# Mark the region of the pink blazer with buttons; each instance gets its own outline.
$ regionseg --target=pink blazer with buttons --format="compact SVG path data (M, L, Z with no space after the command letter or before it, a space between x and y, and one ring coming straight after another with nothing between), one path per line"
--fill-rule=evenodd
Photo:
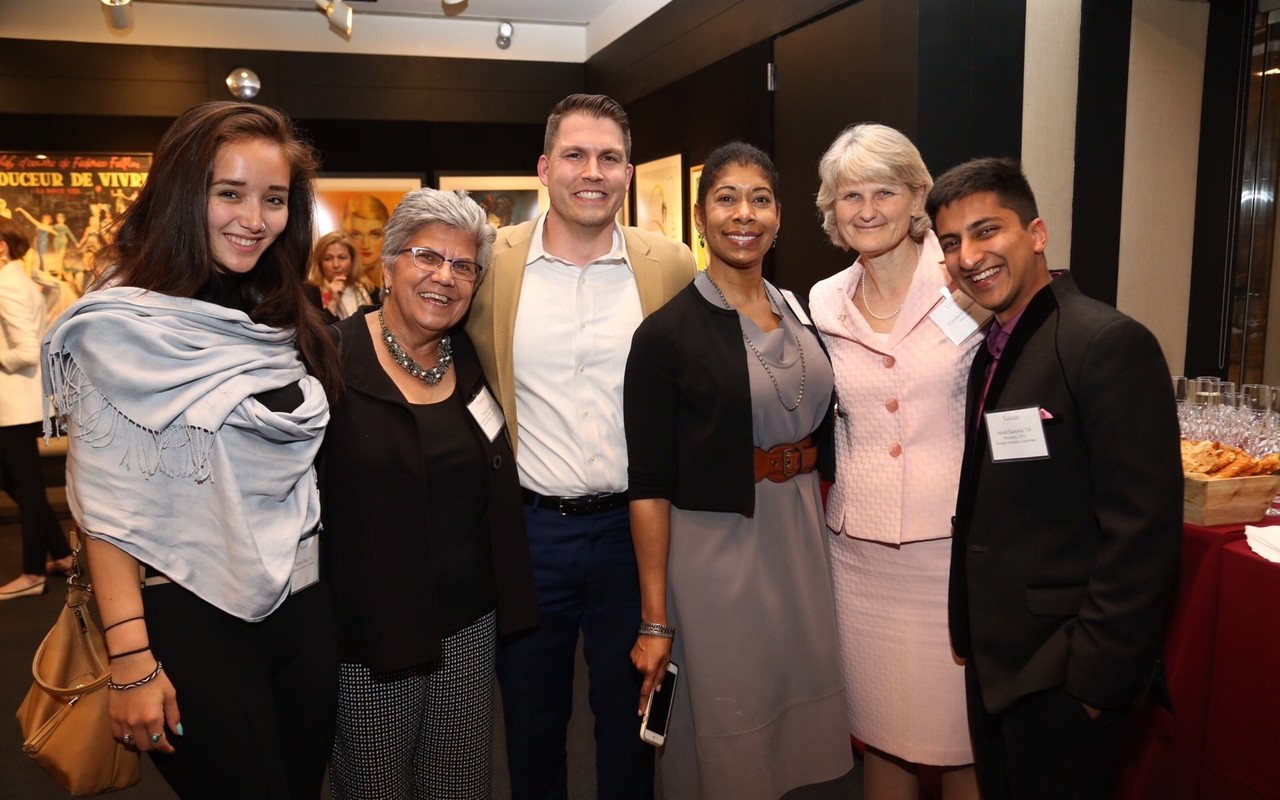
M969 367L985 333L985 325L956 345L929 315L943 303L941 291L950 287L937 238L930 231L922 243L921 256L903 306L887 339L873 332L851 298L865 269L861 260L815 285L810 296L811 316L831 356L840 407L835 429L836 477L827 501L826 524L834 531L856 538L896 544L950 537L964 442L965 392ZM961 308L970 309L973 303L959 291L951 294Z

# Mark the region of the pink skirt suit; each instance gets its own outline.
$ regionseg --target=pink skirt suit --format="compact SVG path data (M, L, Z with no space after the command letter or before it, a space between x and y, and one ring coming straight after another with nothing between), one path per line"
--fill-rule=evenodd
M830 354L840 406L835 429L836 477L828 499L826 521L837 616L840 658L852 735L874 748L913 763L958 766L974 762L968 735L963 668L955 661L950 644L947 614L951 519L954 509L964 437L965 388L969 368L985 328L953 340L939 322L948 285L936 236L929 232L905 302L889 334L873 332L851 298L865 267L861 261L814 286L810 297L812 317ZM962 308L970 308L969 300L956 291L951 299Z

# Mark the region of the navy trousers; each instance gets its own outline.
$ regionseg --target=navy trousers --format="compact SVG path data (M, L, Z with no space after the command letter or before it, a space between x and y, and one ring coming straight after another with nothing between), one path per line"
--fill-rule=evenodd
M589 680L589 703L595 718L597 796L603 800L653 799L653 749L638 738L640 720L636 712L642 679L630 659L640 620L638 575L626 506L621 509L576 517L561 516L556 510L525 507L527 528L541 623L536 630L504 642L499 648L498 663L513 800L564 800L567 796L566 731L572 710L574 666L578 637L581 630Z

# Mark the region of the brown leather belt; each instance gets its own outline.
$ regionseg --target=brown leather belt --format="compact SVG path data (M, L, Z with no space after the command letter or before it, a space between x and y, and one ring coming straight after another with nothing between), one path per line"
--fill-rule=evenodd
M756 483L766 478L774 482L784 482L799 474L807 474L815 469L818 459L818 449L814 444L812 435L795 444L782 444L768 450L758 448L754 449L755 477Z

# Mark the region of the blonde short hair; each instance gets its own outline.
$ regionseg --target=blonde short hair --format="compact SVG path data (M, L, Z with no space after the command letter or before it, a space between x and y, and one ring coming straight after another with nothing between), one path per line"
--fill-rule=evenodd
M833 142L820 160L818 169L820 184L815 203L823 216L823 229L837 247L849 249L838 228L834 208L841 182L881 181L901 184L925 197L934 183L918 150L907 137L895 129L878 123L859 123L846 128ZM932 227L930 218L924 213L922 204L921 215L911 218L910 237L919 242Z

